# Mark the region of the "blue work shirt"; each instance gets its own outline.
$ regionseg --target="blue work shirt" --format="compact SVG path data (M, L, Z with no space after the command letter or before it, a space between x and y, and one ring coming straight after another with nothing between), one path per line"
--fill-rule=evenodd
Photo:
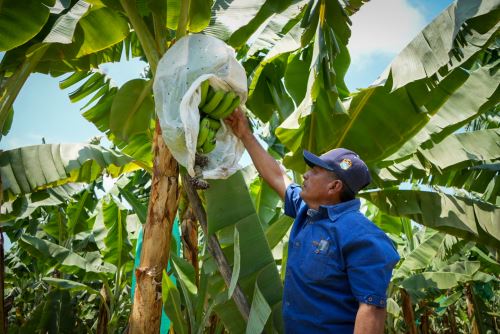
M360 302L381 307L386 307L386 291L391 278L392 270L400 258L392 242L385 233L369 220L359 211L360 205L359 199L326 206L320 206L319 210L310 210L300 196L301 188L295 183L287 188L285 196L285 214L295 219L290 235L283 298L283 313L286 333L333 333L338 334L353 333L356 315Z

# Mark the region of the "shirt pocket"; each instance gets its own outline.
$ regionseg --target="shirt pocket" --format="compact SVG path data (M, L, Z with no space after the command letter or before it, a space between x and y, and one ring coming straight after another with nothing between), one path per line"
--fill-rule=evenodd
M311 250L306 253L303 258L300 265L300 270L303 277L310 281L321 281L326 279L328 275L329 271L329 267L332 260L330 256L328 251L322 251L315 248L311 247Z

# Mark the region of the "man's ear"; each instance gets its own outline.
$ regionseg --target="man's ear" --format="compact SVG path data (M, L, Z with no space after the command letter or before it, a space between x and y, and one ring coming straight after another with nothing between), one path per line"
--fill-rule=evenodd
M343 185L342 181L337 179L330 182L328 186L328 190L329 194L331 194L338 193L342 191Z

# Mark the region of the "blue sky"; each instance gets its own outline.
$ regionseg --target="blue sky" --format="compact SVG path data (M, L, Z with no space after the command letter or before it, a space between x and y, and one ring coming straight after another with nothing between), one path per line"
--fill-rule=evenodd
M352 61L346 77L346 83L351 90L368 86L383 71L398 52L427 24L452 2L451 0L373 0L368 3L353 17L352 35L349 45ZM35 73L29 79L21 91L14 105L14 120L10 133L0 141L0 149L10 149L21 146L40 144L43 137L47 143L74 142L84 142L95 136L103 135L81 116L80 108L84 105L84 101L74 104L69 101L68 95L72 88L63 91L59 89L58 84L61 79ZM143 70L145 64L137 59L117 64L104 64L101 69L107 73L118 86L133 78L137 78Z

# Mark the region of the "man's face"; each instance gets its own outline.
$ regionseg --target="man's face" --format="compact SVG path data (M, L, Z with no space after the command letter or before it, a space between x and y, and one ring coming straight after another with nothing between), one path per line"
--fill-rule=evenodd
M340 187L337 183L342 181L335 178L333 173L315 165L314 167L310 169L303 175L304 181L302 187L301 197L309 206L317 204L328 204Z

